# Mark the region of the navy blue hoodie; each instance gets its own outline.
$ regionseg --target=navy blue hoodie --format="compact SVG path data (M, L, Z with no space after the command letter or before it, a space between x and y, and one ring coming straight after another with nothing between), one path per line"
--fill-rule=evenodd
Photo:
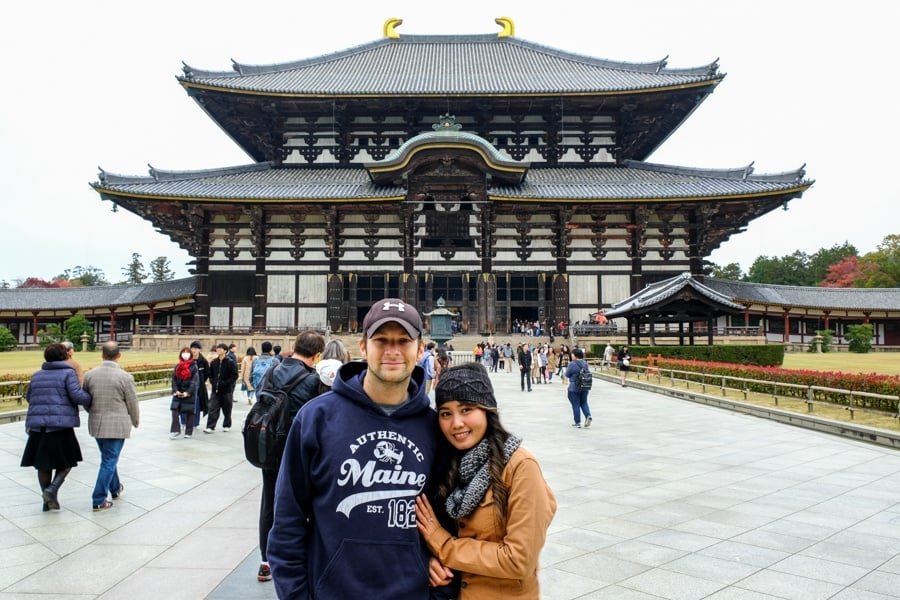
M415 368L409 387L410 400L390 416L367 397L362 386L366 365L358 362L341 366L331 391L309 401L298 413L289 432L276 488L274 524L269 535L267 553L279 599L306 599L389 598L393 600L428 599L428 552L415 526L415 496L422 492L433 463L438 435L436 413L430 408L423 384L423 370Z

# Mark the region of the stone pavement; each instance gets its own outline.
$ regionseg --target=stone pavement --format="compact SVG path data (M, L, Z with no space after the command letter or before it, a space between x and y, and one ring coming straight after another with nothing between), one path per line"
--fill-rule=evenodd
M560 504L541 558L542 597L549 599L817 599L900 599L900 452L598 381L590 397L595 419L591 429L574 429L564 387L557 382L535 386L532 393L519 392L518 373L493 375L504 423L537 455ZM59 495L63 510L42 513L35 472L18 466L25 438L22 422L0 427L0 599L237 599L274 598L272 584L255 582L260 473L243 460L239 429L248 405L235 403L235 430L174 441L168 440L168 398L142 402L142 426L126 444L119 469L126 490L111 511L93 514L89 501L99 454L84 425L78 432L86 460L74 470Z

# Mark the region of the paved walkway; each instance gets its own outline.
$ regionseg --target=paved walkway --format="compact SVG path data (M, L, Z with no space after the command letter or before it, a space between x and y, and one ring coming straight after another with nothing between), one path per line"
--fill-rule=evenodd
M900 452L597 381L591 396L595 419L591 429L574 429L562 384L535 385L533 393L520 393L517 374L494 375L504 422L539 458L560 504L540 561L543 599L806 599L829 598L869 600L900 597ZM21 422L0 427L0 599L235 599L274 598L272 585L255 582L260 473L243 460L239 429L175 441L168 440L168 398L142 402L142 426L125 446L119 469L126 491L111 511L94 514L89 503L99 454L84 425L78 433L86 461L74 470L59 495L63 510L42 514L35 472L18 466L25 437ZM247 404L235 404L235 423L241 423Z

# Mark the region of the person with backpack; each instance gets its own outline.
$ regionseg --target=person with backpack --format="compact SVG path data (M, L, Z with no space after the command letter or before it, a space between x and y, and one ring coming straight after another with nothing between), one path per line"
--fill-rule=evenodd
M572 350L573 359L566 368L565 376L569 381L567 393L572 408L574 420L573 427L581 428L581 418L584 414L584 427L589 428L592 423L591 411L588 401L588 397L593 381L593 376L587 363L584 359L584 350L576 347Z
M622 387L625 387L625 381L627 377L627 374L630 369L631 356L627 346L623 346L617 353L617 367L620 373L620 382Z
M278 421L278 428L269 426L266 431L271 434L266 441L269 449L268 456L256 457L257 466L261 466L263 483L260 503L259 526L259 543L261 560L256 579L261 582L272 580L272 575L268 557L268 537L273 524L277 477L284 450L284 443L290 426L301 407L319 394L319 379L315 366L325 347L324 337L316 331L309 330L300 333L295 340L292 355L285 358L264 374L257 390L257 401L247 418L244 429L245 450L256 451L259 446L259 436L266 435L257 428L255 440L249 435L250 425L255 415L269 410L273 421Z
M437 417L425 393L423 370L417 367L426 348L422 338L422 319L415 307L398 298L385 298L373 304L363 320L359 350L366 362L353 361L340 367L331 390L302 406L289 431L276 489L275 517L268 541L268 557L279 598L380 598L408 600L429 598L429 567L436 568L419 537L415 523L415 498L428 484L438 445Z

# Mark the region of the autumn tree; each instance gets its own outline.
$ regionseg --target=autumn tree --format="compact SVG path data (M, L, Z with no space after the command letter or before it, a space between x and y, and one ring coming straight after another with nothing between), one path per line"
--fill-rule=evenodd
M835 288L847 288L854 287L858 278L860 277L860 259L854 256L849 256L829 267L825 277L820 283L820 287Z
M84 267L79 265L70 269L66 269L62 274L58 275L56 279L64 279L70 281L73 286L80 287L101 286L110 285L103 271L97 267L89 265Z
M855 246L846 241L841 245L835 245L830 248L822 248L810 256L807 265L807 285L811 286L815 286L825 279L831 266L836 264L850 257L858 257L859 254Z
M894 234L885 237L874 252L864 255L860 261L860 276L856 281L856 287L877 288L900 287L900 235Z
M19 288L58 288L59 286L58 280L49 281L38 277L28 277L17 286Z
M159 256L149 263L151 282L159 282L174 280L174 273L170 267L170 262L168 258L164 256Z

